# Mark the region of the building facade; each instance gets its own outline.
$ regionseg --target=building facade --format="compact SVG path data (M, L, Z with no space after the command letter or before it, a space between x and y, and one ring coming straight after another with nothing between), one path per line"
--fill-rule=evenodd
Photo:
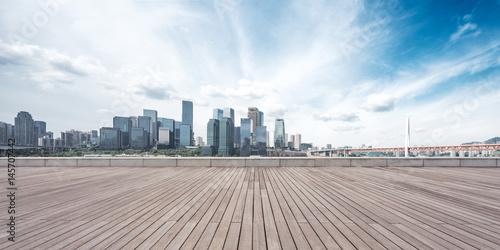
M35 146L36 146L37 142L35 142L35 136L34 121L30 113L24 111L20 111L15 119L15 124L14 128L15 134L14 133L15 139L15 141L16 145Z
M230 156L234 155L234 124L232 119L227 117L223 117L222 121L220 122L219 129L219 145L218 154L223 155Z
M275 121L274 141L274 147L277 149L281 149L286 148L285 128L284 119L278 118Z
M241 118L240 137L240 156L245 157L247 157L251 155L252 145L252 132L251 134L253 122L251 119L245 118Z
M100 129L100 149L107 150L118 150L120 149L121 141L121 130L117 128L104 127ZM66 134L67 137L70 134Z
M217 150L219 147L219 120L217 119L210 119L208 123L207 124L207 146L212 146L216 148Z
M267 156L267 142L266 144L267 138L267 127L265 126L257 126L256 129L256 146L258 155L263 156Z

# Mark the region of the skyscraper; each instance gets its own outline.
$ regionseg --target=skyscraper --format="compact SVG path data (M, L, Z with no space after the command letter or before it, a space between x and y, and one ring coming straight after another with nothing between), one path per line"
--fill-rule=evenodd
M223 116L223 110L221 109L214 109L213 112L213 119L222 120Z
M274 141L274 145L276 149L279 149L287 147L286 146L285 141L285 128L284 119L277 118L275 121Z
M121 143L120 148L124 149L129 147L129 139L130 135L129 131L131 130L132 126L132 121L129 117L125 117L115 116L113 119L113 128L117 128L121 130Z
M260 117L261 119L261 112L255 107L250 107L249 106L247 115L248 119L251 119L253 123L252 124L251 132L252 134L252 142L254 142L256 141L256 137L255 135L257 126L260 126L261 122Z
M230 118L232 121L234 127L235 120L234 113L234 109L230 108L224 108L223 113L223 118ZM220 121L222 121L221 119Z
M40 138L46 135L46 122L44 121L34 121L34 127L38 127L39 129L39 133L38 137L40 137Z
M251 152L252 139L252 134L251 132L253 120L246 118L241 118L240 137L241 142L240 145L240 156L241 156L245 157L250 156Z
M301 134L296 134L295 137L295 144L294 146L297 151L300 147L301 141Z
M140 127L132 127L130 133L130 148L135 149L142 150L146 149L148 144L149 138L147 131L144 128Z
M0 122L0 145L6 145L8 144L8 140L14 138L14 126L11 124Z
M15 141L17 145L21 145L32 146L36 145L36 144L34 140L34 121L32 117L29 113L24 111L20 111L15 119L15 127L14 125L15 131L14 135L15 137Z
M146 131L147 135L147 142L146 147L147 147L151 146L150 141L151 143L151 138L152 122L151 117L147 116L139 116L138 119L138 127L142 128Z
M261 156L267 156L267 142L266 144L267 136L267 127L265 126L257 126L256 129L256 145L258 153Z
M179 145L181 148L189 146L191 146L191 142L192 134L191 126L188 124L181 124L180 127L180 145Z
M157 118L159 119L159 123L161 123L161 127L170 129L170 136L169 145L171 148L175 147L175 136L176 126L176 122L174 119L164 118Z
M104 127L100 129L100 149L109 150L118 150L120 149L121 141L121 130L117 128L114 128ZM73 135L69 133L66 133L66 137L68 137L68 135ZM64 139L69 140L69 137Z
M215 119L210 119L208 123L207 124L207 146L212 146L218 149L219 147L219 120Z
M260 126L264 126L264 113L261 111L259 111L259 122L261 122L257 125Z
M155 146L158 140L158 123L157 125L158 119L157 112L156 110L144 109L143 110L143 116L147 116L151 118L151 127L149 131L150 135L150 142L149 142L151 146Z
M193 103L190 101L183 100L182 103L182 124L185 124L190 126L190 129L191 133L189 136L189 144L187 145L183 145L183 143L180 143L181 145L186 146L190 146L192 145L193 137L192 133L193 129ZM182 136L181 134L181 140L183 140ZM183 139L186 140L186 138ZM182 134L182 130L181 133Z
M234 148L240 148L241 146L241 135L240 137L241 133L240 134L241 130L241 127L237 126L239 127L234 127Z
M232 119L224 116L220 123L219 128L219 147L218 154L223 155L228 155L230 156L234 154L234 124ZM234 118L234 113L233 116Z
M158 136L158 143L157 145L158 149L165 149L170 147L170 140L171 136L170 136L172 133L169 128L163 127L159 127Z

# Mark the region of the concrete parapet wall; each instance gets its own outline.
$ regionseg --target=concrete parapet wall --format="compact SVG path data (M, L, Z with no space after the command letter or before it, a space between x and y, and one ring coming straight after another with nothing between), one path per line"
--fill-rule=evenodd
M14 163L16 167L82 167L500 167L500 158L389 158L332 158L310 157L268 157L258 158L248 157L244 158L226 157L221 158L217 157L184 158L164 157L97 157L93 158L89 157L16 157ZM7 162L7 158L3 158L6 166Z

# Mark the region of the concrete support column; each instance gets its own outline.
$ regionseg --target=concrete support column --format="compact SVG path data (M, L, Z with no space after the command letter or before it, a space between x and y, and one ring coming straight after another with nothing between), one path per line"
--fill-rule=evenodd
M465 151L459 151L459 157L465 157Z
M450 157L453 157L451 158L455 157L455 152L454 151L450 151Z

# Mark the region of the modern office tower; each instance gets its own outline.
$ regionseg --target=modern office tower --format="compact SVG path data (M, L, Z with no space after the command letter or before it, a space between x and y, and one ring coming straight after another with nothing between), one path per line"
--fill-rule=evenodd
M220 121L219 130L219 145L218 154L222 155L226 155L230 156L234 155L234 124L232 119L227 117L222 117L224 118Z
M265 126L257 126L256 129L256 145L258 153L258 155L263 156L267 156L267 142L266 144L267 136L267 127Z
M286 142L285 135L285 128L284 119L277 118L275 121L274 141L274 147L277 149L281 149L286 147L287 146L285 142Z
M38 127L34 127L33 140L36 143L33 145L38 145L38 140L40 133L40 128Z
M182 124L187 124L191 126L191 130L193 127L193 103L190 101L183 100L182 103Z
M298 150L300 148L301 140L301 134L296 134L295 137L295 143L294 148Z
M213 112L213 119L222 120L223 116L223 110L221 109L214 109Z
M148 144L149 138L147 131L144 128L140 127L132 127L130 133L130 148L132 149L141 150L146 149Z
M205 144L202 137L200 136L199 135L196 139L196 145L201 147L205 146Z
M230 108L224 108L223 113L223 118L230 118L232 121L234 127L235 124L234 109ZM221 119L220 121L222 121Z
M174 137L175 135L175 145L177 148L180 144L180 125L183 123L180 121L175 121L175 130L176 128L175 132Z
M2 122L0 122L0 145L7 145L9 139L14 139L14 126L10 124Z
M124 117L116 116L114 117L113 118L113 128L117 128L121 130L121 137L122 135L121 141L122 145L119 146L123 149L128 148L130 143L129 141L130 135L129 131L131 130L132 126L132 120L128 117Z
M267 147L271 147L270 140L269 141L270 135L270 131L267 131L266 134L266 143Z
M240 151L240 156L245 157L246 157L250 156L251 152L252 138L252 132L251 134L253 120L246 118L241 118L240 137L241 142Z
M288 134L289 133L285 133L285 138L284 136L285 140L285 145L288 145L288 137L289 139Z
M118 150L120 149L121 141L121 130L117 128L103 127L100 130L100 149L107 150ZM68 135L67 133L66 136Z
M332 149L332 145L331 144L327 144L326 147L328 149Z
M216 148L217 150L219 147L219 125L220 123L218 119L210 119L208 123L207 124L207 146L212 146Z
M191 146L191 141L192 133L191 126L188 124L181 124L180 127L180 142L179 147L183 148L189 146Z
M91 133L92 139L91 139L93 143L97 143L98 141L98 131L96 130L92 130Z
M147 116L151 118L151 127L149 132L150 134L150 144L151 146L155 146L158 140L158 126L157 121L158 123L158 118L157 111L155 110L143 109L143 116Z
M163 127L159 127L158 137L159 137L157 146L159 150L160 149L165 149L170 147L170 141L172 132L171 132L170 128Z
M289 135L288 146L289 144L289 149L294 149L295 145L295 135Z
M138 117L136 116L131 116L129 117L132 123L132 127L138 127Z
M45 136L46 134L46 122L44 121L34 121L34 125L35 129L37 126L39 129L39 133L38 137L40 138Z
M23 111L19 112L15 120L15 141L16 145L20 145L33 146L35 145L34 136L34 121L32 117L28 112Z
M240 134L241 130L241 126L240 128L239 126L234 128L234 148L240 148L241 146L241 138Z
M261 123L260 118L260 113L257 107L250 107L248 108L247 117L252 120L253 124L251 129L251 133L253 133L252 138L252 142L254 142L256 141L255 137L256 129L257 126L260 126Z
M261 122L257 125L260 126L264 126L264 113L261 111L259 111L259 122Z
M152 121L151 117L147 116L139 116L138 119L138 127L142 128L146 131L147 135L147 142L146 147L148 147L152 146L151 141L152 141L151 139Z
M159 118L159 122L161 122L161 127L170 129L170 133L169 146L172 148L176 147L175 146L175 136L176 126L176 122L174 119L166 118Z
M71 131L67 131L65 132L61 132L61 141L62 145L60 146L68 148L72 148L74 147L73 143L74 145L73 133Z

